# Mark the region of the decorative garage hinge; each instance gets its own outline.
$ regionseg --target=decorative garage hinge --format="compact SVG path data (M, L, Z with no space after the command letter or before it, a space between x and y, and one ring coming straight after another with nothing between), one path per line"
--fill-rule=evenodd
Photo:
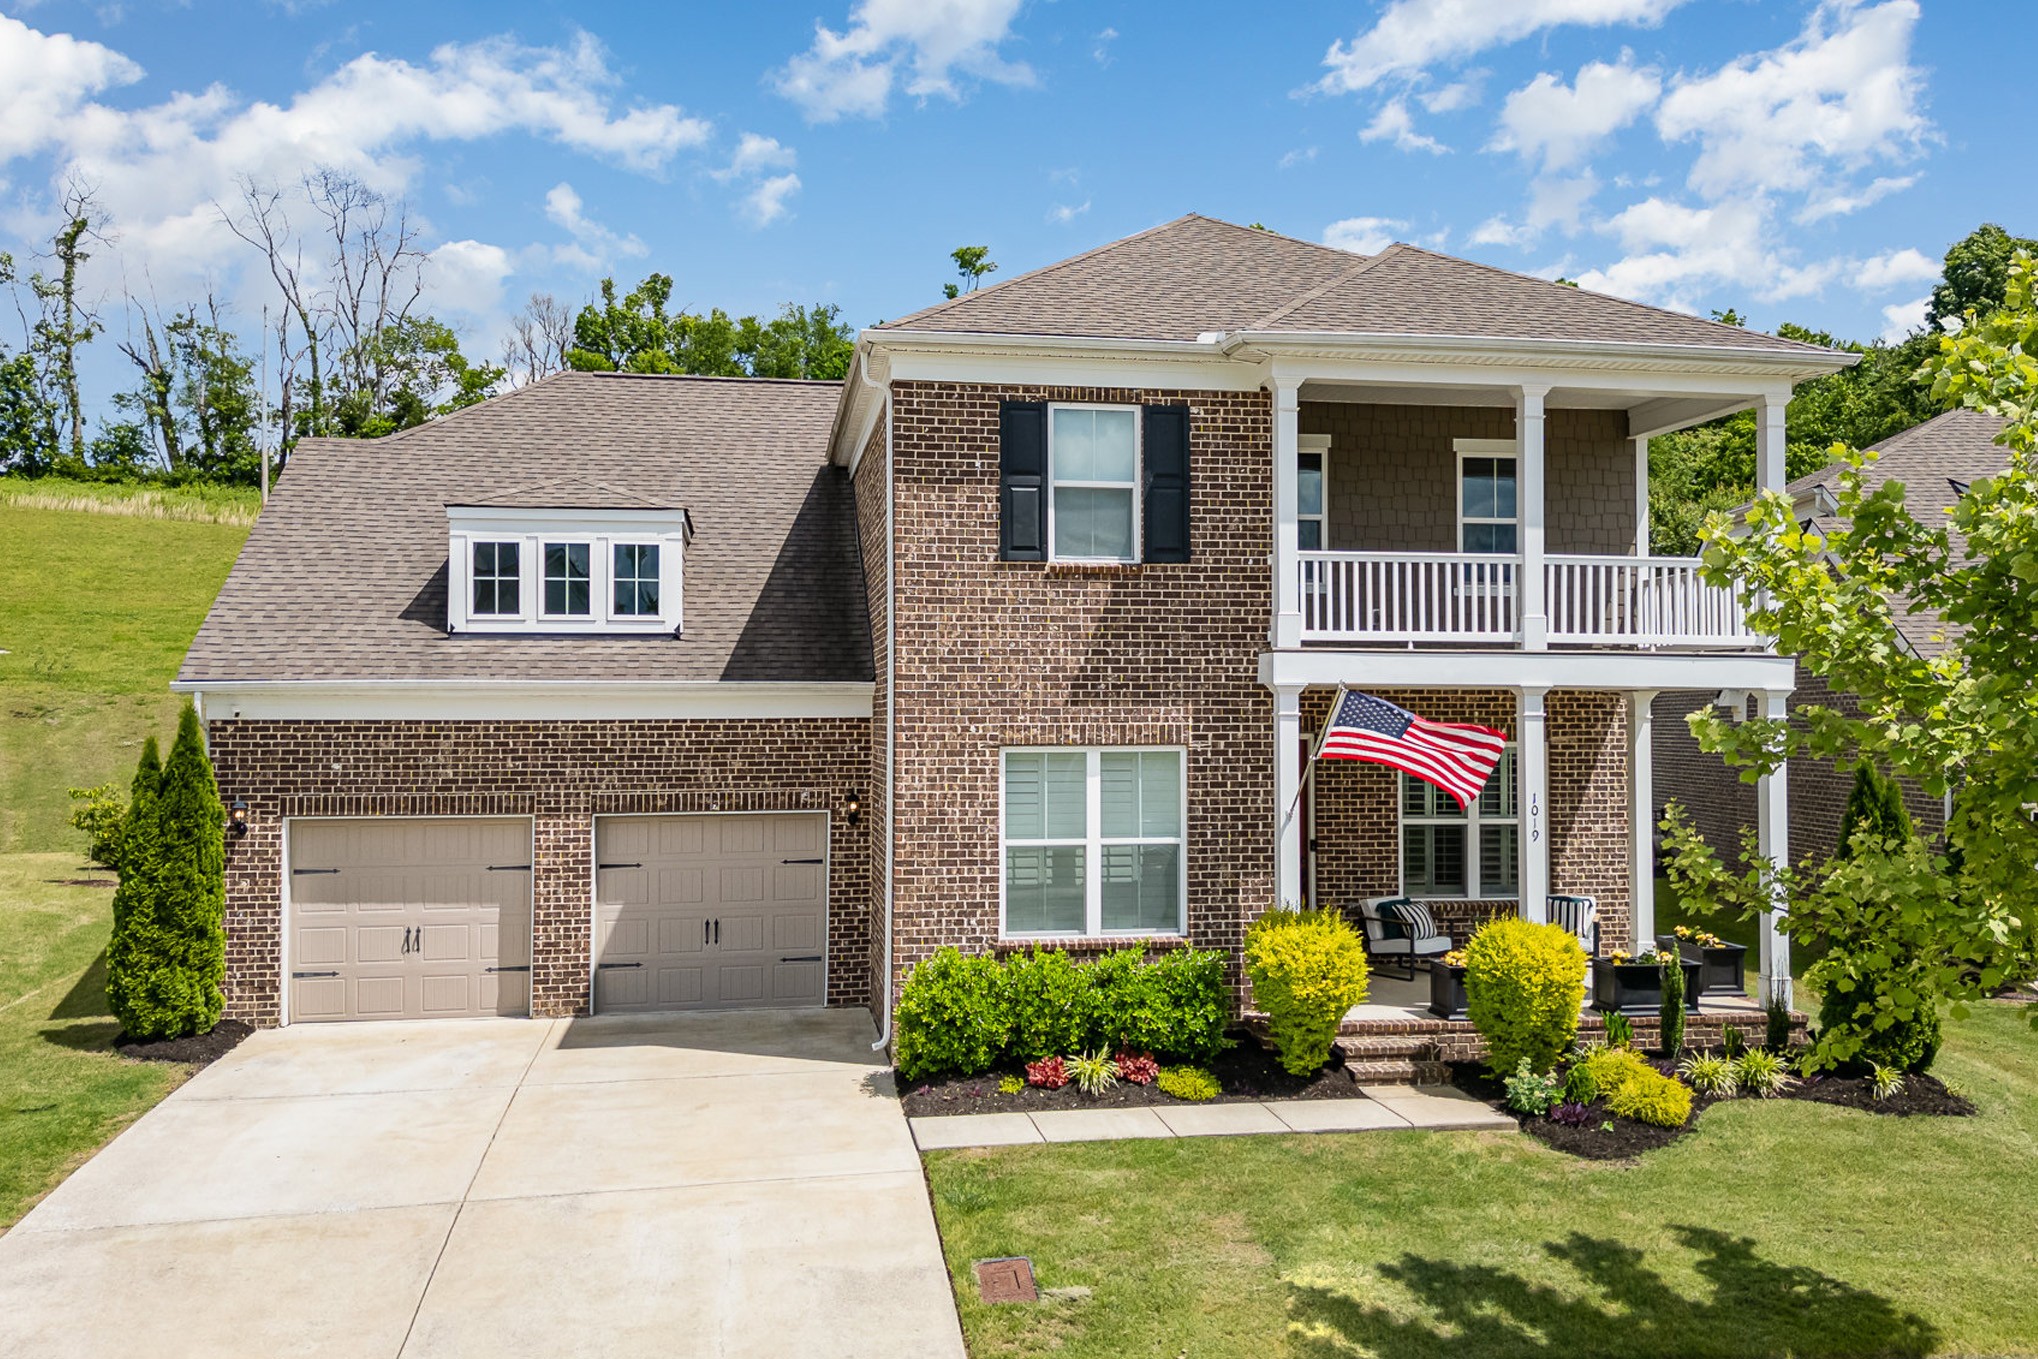
M530 965L504 965L502 966L490 966L484 969L486 973L529 973L531 969Z
M624 968L633 969L643 967L643 962L632 961L634 962L603 962L598 964L598 968L603 970Z
M789 858L780 860L782 864L822 864L825 860L818 858Z
M597 871L643 868L642 862L614 862L612 863L597 863Z
M526 872L532 870L532 865L528 864L512 865L488 865L488 871L513 871Z
M338 874L341 870L337 868L292 868L292 876Z
M341 974L337 971L293 971L291 975L293 979L337 978Z
M823 955L803 955L801 956L782 957L778 960L782 963L796 963L823 962Z

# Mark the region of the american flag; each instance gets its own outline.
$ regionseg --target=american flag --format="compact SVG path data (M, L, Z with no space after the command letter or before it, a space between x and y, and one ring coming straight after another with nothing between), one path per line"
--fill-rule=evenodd
M1318 748L1318 759L1352 759L1389 765L1447 791L1464 807L1476 799L1501 757L1507 739L1503 733L1479 725L1431 722L1373 695L1342 689Z

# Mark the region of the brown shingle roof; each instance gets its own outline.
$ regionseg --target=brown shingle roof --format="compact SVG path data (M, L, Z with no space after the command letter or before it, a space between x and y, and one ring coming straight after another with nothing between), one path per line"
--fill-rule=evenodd
M1616 342L1826 355L1828 350L1398 244L1369 257L1193 214L875 328L963 333L1175 340L1226 330L1326 331L1427 337Z
M375 441L308 440L300 445L184 661L180 681L439 679L868 681L872 673L852 497L846 471L827 465L826 448L840 383L563 373L428 425ZM473 504L561 478L623 489L651 504L687 506L697 532L684 560L684 637L445 635L447 503Z
M609 509L669 510L683 508L629 489L579 476L568 476L549 479L501 492L453 501L451 505L481 508Z
M1864 472L1866 487L1872 490L1891 480L1904 485L1905 504L1914 518L1927 527L1948 526L1956 559L1964 549L1962 535L1950 528L1948 512L1972 482L2001 473L2009 463L2007 449L1995 442L2005 424L1999 416L1956 408L1871 446L1879 456ZM1923 611L1912 613L1899 606L1895 619L1898 629L1921 654L1932 655L1944 649L1942 634L1949 629L1936 615ZM1788 483L1784 491L1794 497L1822 488L1837 493L1841 464L1836 463ZM1829 534L1840 522L1820 513L1809 521L1815 529Z

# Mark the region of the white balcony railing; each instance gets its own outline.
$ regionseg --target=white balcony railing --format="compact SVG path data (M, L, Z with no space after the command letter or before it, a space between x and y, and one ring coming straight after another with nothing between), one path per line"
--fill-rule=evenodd
M1514 558L1475 554L1433 553L1303 552L1298 554L1304 640L1351 642L1451 642L1510 646L1519 642L1518 563ZM1703 583L1695 558L1551 555L1545 558L1545 601L1550 642L1618 646L1747 648L1757 644L1732 593Z

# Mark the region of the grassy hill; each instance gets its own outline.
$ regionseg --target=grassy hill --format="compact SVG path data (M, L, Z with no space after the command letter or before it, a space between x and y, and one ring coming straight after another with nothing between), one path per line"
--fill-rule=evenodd
M69 828L67 787L128 780L145 733L173 734L179 701L166 688L248 532L252 497L246 494L179 495L0 480L0 679L0 854L82 848L83 838Z

